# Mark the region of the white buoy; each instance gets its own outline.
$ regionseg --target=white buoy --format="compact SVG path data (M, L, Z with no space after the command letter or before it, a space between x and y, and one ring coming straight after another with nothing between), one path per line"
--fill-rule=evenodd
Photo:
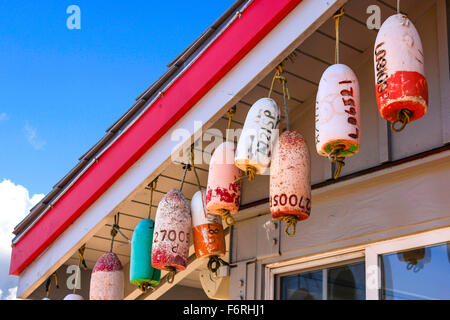
M374 51L374 64L376 91L376 95L379 112L383 118L391 122L398 122L403 123L403 126L397 130L393 127L394 131L401 131L408 122L416 120L424 116L427 110L428 100L428 85L425 77L424 64L424 55L421 40L416 28L406 15L400 14L395 14L390 17L384 22L379 31L376 39Z
M71 294L67 295L64 299L65 300L84 300L84 299L81 295L75 294Z
M358 80L354 72L347 66L343 64L334 64L327 68L320 81L316 99L316 122L315 131L316 149L319 155L325 156L329 156L334 149L340 148L339 156L346 157L355 154L359 151L361 134L360 125L360 93Z
M245 172L249 170L253 170L255 174L263 174L269 168L271 159L271 154L275 137L277 133L276 129L279 122L280 114L279 108L274 100L270 98L261 98L251 107L247 115L242 132L237 145L235 159L235 165Z

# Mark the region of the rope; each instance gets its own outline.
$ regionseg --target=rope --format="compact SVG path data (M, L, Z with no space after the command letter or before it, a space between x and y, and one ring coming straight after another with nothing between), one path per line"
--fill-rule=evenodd
M176 268L174 267L172 267L168 266L164 268L168 271L169 271L168 275L167 276L167 282L170 284L172 284L174 281L175 276L177 272Z
M339 155L345 148L346 147L342 145L338 145L332 150L328 156L329 160L333 163L336 163L336 166L333 178L336 180L340 175L341 171L341 169L345 164L344 159L345 161L345 157Z
M222 259L216 255L212 255L214 256L210 256L207 266L208 270L212 273L217 274L217 272L222 265L230 265Z
M59 288L58 279L58 277L55 271L48 279L47 279L45 287L46 287L46 296L48 299L51 287L52 279L53 277L55 280L56 289L57 288Z
M397 14L401 13L400 12L400 0L397 0Z
M120 213L118 213L118 214L114 216L114 223L111 230L111 234L112 238L111 243L110 252L113 252L113 246L115 237L119 232L129 243L131 242L129 238L120 230L119 221L119 217Z
M191 168L191 166L188 162L188 164L184 164L184 168L183 166L184 172L183 177L181 182L179 190L180 190L181 193L184 185L184 184L186 176L186 174L189 169L190 172Z
M284 77L283 62L276 67L276 71L274 75L272 80L271 85L268 96L270 98L273 91L274 84L276 79L282 85L283 93L283 101L284 111L286 119L286 127L289 132L290 130L290 126L288 109L287 100L290 100L290 96L289 91L287 85L287 80L285 76Z
M234 106L228 110L227 113L228 117L228 121L226 133L226 141L229 141L229 131L231 127L231 124L232 118L236 113L236 106Z
M151 213L153 201L153 193L157 186L158 176L156 179L151 182L150 187L151 192L150 195L150 202L149 206L148 219L152 218L151 217Z
M398 132L402 131L411 120L413 113L411 110L407 109L401 109L400 113L399 111L398 119L391 123L391 128L394 132ZM396 128L396 124L399 123L402 125L398 128Z
M333 17L335 20L335 26L336 38L335 57L335 64L339 64L340 53L339 50L339 26L340 18L345 14L344 11L344 7L343 7L338 11L337 11Z
M85 271L88 269L84 258L85 245L82 246L82 247L78 249L78 254L79 260L77 273L79 269L80 272L81 270L81 264L83 264L83 267ZM73 294L75 294L77 289L78 284L79 274L76 274L74 287L73 292Z
M242 176L234 181L233 180L233 184L236 184L245 179L248 178L249 181L253 181L255 179L256 175L256 168L252 166L248 165L246 168L245 175Z
M219 213L225 222L227 226L232 226L235 222L234 218L231 215L229 210L225 209L221 209L220 208Z
M295 236L296 230L296 224L298 220L298 217L293 215L288 215L280 217L273 219L276 221L284 221L287 225L285 229L285 234L290 237L291 237ZM289 230L292 226L292 232L289 232Z

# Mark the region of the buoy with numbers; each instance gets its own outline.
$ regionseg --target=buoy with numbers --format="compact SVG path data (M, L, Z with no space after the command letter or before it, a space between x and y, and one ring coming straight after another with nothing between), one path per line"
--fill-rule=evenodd
M259 99L253 104L247 115L242 132L237 145L235 159L235 165L245 172L249 180L253 180L256 174L263 174L270 166L271 158L271 154L273 146L275 130L279 122L280 114L279 108L274 100L269 97Z
M191 215L190 208L184 196L180 190L175 188L170 191L163 197L158 206L155 221L155 229L153 238L152 253L151 260L153 268L169 271L169 283L173 282L173 278L176 272L186 269L189 252L189 247L191 224Z
M223 226L220 216L209 213L206 208L206 191L197 191L194 195L191 201L191 207L194 243L195 253L198 258L206 258L212 256L223 256L226 250Z
M290 236L295 235L295 230L296 222L307 219L310 215L311 207L310 164L310 158L308 148L302 135L295 131L285 131L280 136L278 142L275 146L272 160L270 180L270 210L272 217L276 220L283 220L288 224L286 228L286 234ZM292 231L288 230L292 225Z
M428 87L424 69L424 55L420 37L415 27L406 15L398 13L389 17L383 24L379 31L375 42L374 55L375 82L376 88L376 97L379 111L382 117L392 123L391 126L392 130L396 132L403 130L408 123L416 120L424 116L427 111L428 101Z

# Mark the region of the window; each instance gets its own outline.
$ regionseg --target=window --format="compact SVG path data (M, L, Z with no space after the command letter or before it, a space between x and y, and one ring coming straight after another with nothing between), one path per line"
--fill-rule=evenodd
M353 263L342 265L288 275L281 275L277 276L277 282L280 288L278 297L282 300L361 300L365 299L365 271L364 262Z
M380 299L387 300L413 300L450 299L450 242L441 244L419 248L411 250L379 255L379 265L381 273Z

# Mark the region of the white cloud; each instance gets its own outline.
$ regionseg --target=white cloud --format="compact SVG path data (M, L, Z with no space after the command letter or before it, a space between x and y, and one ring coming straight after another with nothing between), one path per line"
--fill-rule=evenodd
M37 150L41 150L45 145L46 141L38 137L37 133L37 129L33 127L27 122L26 123L24 127L24 133L27 140L33 147L33 148Z
M45 196L42 194L36 194L30 197L28 190L23 186L15 184L9 180L5 179L0 184L0 299L4 299L11 300L16 298L17 288L15 286L17 282L17 278L9 275L9 264L11 253L11 242L13 238L12 232L15 226L28 214L30 209L41 200ZM6 293L7 291L8 293L7 297L3 297Z
M15 226L28 214L30 209L40 201L45 196L42 194L36 194L30 197L27 189L20 185L15 184L9 180L4 179L0 184L0 251L9 253L11 250L11 241L13 237L12 232Z

